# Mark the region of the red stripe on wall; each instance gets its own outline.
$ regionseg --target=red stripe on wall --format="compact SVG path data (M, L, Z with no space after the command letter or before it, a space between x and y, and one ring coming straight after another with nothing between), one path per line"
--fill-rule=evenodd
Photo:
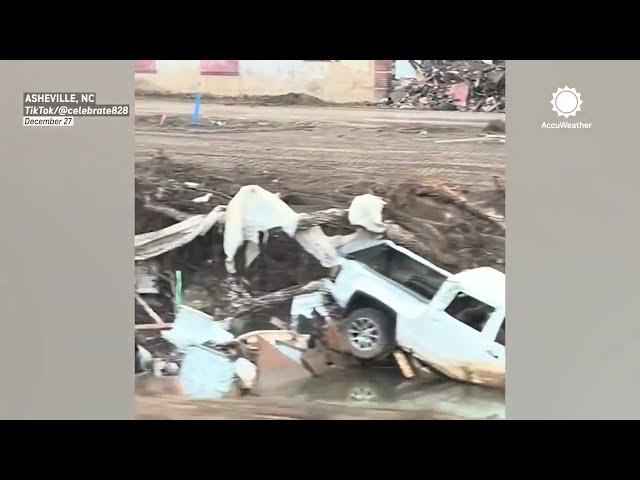
M156 60L136 60L134 64L134 69L135 73L156 73Z
M239 75L239 60L200 60L200 71L201 75L227 75L232 76Z

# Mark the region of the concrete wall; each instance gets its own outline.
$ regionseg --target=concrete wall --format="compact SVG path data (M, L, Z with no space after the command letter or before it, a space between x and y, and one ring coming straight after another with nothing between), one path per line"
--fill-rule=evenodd
M136 73L136 88L145 91L158 91L170 93L193 93L198 91L215 95L229 96L246 95L276 95L290 93L303 93L333 102L374 101L374 60L311 61L291 60L239 60L239 75L200 75L200 60L157 60L155 73Z

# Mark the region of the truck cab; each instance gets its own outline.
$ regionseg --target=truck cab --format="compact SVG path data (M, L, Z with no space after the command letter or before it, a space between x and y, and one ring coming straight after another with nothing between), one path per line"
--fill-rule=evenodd
M385 239L344 246L340 251L344 257L332 287L332 295L345 314L342 332L354 356L365 359L377 358L398 347L448 377L469 382L503 386L505 370L505 274L489 267L476 268L453 274L435 265L410 251Z

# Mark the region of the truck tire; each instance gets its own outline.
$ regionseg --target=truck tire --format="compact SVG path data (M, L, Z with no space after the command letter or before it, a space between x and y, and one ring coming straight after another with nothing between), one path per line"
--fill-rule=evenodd
M355 310L345 318L342 324L342 334L352 353L355 357L363 359L373 359L381 356L389 352L393 345L393 334L391 326L391 321L387 314L379 310L372 308L363 308Z

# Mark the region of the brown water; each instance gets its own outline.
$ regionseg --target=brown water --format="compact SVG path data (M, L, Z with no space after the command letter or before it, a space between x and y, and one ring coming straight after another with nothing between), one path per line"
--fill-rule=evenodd
M346 369L336 368L319 377L315 377L272 394L269 396L300 400L302 402L325 401L365 407L378 406L395 409L401 411L427 409L470 418L487 418L504 419L505 399L504 391L490 388L440 379L429 383L404 378L395 366L388 367L358 367Z

